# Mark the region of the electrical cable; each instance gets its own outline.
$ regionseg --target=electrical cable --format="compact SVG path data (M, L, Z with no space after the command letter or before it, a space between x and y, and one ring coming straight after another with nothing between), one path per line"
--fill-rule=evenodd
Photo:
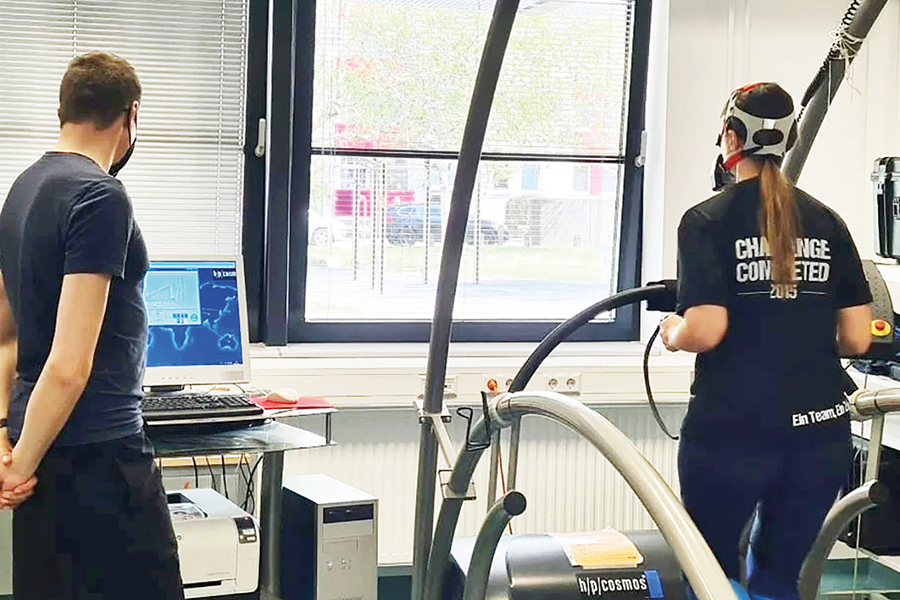
M252 514L255 510L255 499L254 495L255 489L254 477L257 469L262 461L262 454L256 461L253 467L251 468L249 478L251 484L248 493L250 498L252 502L252 508L247 511Z
M227 478L225 462L225 456L221 455L222 480L225 498L228 499L229 497L227 482Z
M255 510L255 482L251 465L250 464L250 459L248 456L247 460L248 482L249 482L248 491L248 511L252 514Z
M256 461L250 472L250 475L251 481L258 467L262 460L262 456L260 456Z
M242 393L248 396L256 396L265 397L267 392L256 386L245 386L238 384L233 385L239 389Z
M669 431L662 418L652 395L649 371L649 356L653 345L660 331L660 326L657 326L647 343L643 357L643 371L645 388L650 407L652 411L656 421L667 437L675 441L679 441L679 437L674 435Z
M247 507L247 490L249 487L249 483L247 479L246 473L244 470L245 454L241 453L238 464L238 472L241 479L244 483L245 487L244 499L240 505L241 508L246 511Z
M239 463L240 474L244 483L244 496L241 504L241 508L246 511L249 504L249 500L250 482L248 476L250 466L246 454L242 453ZM246 461L247 468L245 472L244 465Z
M504 497L507 492L505 477L503 468L502 457L502 448L498 450L498 470L500 477L501 487ZM510 535L513 535L512 520L510 520L508 524L509 531Z
M209 457L205 457L206 462L211 479L211 484L214 491L218 492L218 488L215 479L215 475L212 468Z
M256 504L256 488L255 473L255 469L251 469L250 478L251 485L250 506L251 512L255 512Z
M828 81L830 74L830 66L833 61L846 60L857 52L863 41L848 34L848 29L862 4L862 0L852 0L839 25L832 33L832 45L826 58L807 89L801 101L801 108L798 118L802 117L803 111L821 86Z
M250 461L249 455L245 458L247 473L247 496L245 500L248 509L244 509L252 513L255 508L255 483L252 477Z

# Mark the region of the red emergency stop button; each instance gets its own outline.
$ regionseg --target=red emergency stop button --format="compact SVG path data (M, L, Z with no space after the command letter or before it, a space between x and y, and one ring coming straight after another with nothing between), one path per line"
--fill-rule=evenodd
M890 324L886 321L882 319L874 319L871 324L871 335L878 337L884 337L890 335L892 329Z

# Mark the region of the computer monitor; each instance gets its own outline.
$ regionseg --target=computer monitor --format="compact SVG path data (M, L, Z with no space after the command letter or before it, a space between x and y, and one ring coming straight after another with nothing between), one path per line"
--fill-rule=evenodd
M156 387L182 386L190 384L229 384L250 382L250 367L246 301L242 260L238 257L174 257L152 260L144 282L143 295L148 315L149 329L145 386Z

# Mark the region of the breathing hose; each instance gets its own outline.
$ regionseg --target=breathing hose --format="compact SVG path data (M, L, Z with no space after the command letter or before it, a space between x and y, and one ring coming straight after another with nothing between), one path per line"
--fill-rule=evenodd
M613 310L620 307L646 300L650 311L671 312L676 309L676 293L677 283L674 279L650 283L643 287L630 289L611 296L585 309L558 326L546 336L528 358L518 372L509 387L510 392L518 392L524 389L544 359L562 342L601 313ZM649 353L659 333L659 327L657 327L647 344L643 358L643 368L645 388L650 406L656 420L662 430L670 439L676 440L679 438L671 434L662 419L652 395L649 373Z
M679 436L673 435L669 430L662 419L655 401L652 394L649 370L649 356L653 345L660 332L660 326L657 326L647 343L643 357L643 373L646 393L649 404L655 418L661 429L667 437L675 441L679 441Z

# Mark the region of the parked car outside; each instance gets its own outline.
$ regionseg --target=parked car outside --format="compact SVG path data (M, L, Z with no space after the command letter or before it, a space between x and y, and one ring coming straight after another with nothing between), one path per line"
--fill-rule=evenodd
M411 245L424 240L426 213L424 203L409 203L389 207L386 212L386 237L389 242L396 245ZM480 219L480 242L485 245L496 245L506 243L509 239L509 233L504 225L488 219ZM431 206L429 213L428 226L429 232L428 239L429 243L441 241L444 227L442 214L439 206ZM476 223L474 217L470 215L465 236L465 242L472 245L475 241Z
M308 235L309 243L316 246L328 246L346 237L346 226L337 219L330 217L324 217L318 213L309 210L308 230L309 229Z

